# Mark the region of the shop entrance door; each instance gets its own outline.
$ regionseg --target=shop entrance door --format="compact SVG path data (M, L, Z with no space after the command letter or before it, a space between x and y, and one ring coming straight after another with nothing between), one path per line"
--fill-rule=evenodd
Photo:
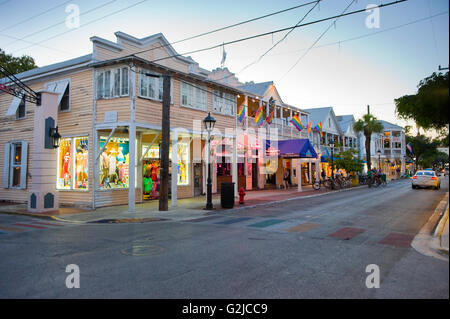
M194 165L194 196L198 196L202 195L202 165L201 163L197 163L195 164Z
M252 163L252 189L257 189L258 187L258 177L259 175L257 169L257 163Z

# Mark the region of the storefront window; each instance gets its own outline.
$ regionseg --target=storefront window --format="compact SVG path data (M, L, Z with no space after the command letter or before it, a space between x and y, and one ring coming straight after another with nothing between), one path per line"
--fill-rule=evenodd
M88 173L89 175L88 162L89 155L88 148L88 137L77 137L75 138L62 138L58 150L57 186L57 189L63 190L67 189L88 190Z
M177 146L178 146L177 162L177 185L189 185L189 162L190 154L189 150L190 144L186 143L179 142ZM155 145L150 147L144 145L142 148L142 152L145 153L144 158L148 159L159 160L160 158L159 146ZM169 159L171 162L172 156L172 149L169 145ZM169 169L171 173L171 164Z
M60 141L60 145L58 149L58 166L57 185L57 189L71 189L72 178L71 172L72 164L71 166L72 158L72 138L62 138Z
M177 165L178 173L177 184L180 185L188 185L189 183L189 148L190 144L188 143L178 143L178 154Z
M88 189L88 141L87 137L83 137L79 138L74 138L74 148L76 152L75 161L74 184L74 189Z
M100 189L107 189L128 188L129 184L129 140L126 138L118 138L112 137L104 149L100 157ZM100 149L104 146L106 141L106 137L100 137Z

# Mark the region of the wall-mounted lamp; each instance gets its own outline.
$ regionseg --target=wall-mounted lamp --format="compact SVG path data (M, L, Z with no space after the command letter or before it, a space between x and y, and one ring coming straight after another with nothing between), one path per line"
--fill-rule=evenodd
M61 136L58 132L58 126L54 127L56 128L50 128L49 131L49 135L52 139L52 144L53 148L58 148L60 143Z

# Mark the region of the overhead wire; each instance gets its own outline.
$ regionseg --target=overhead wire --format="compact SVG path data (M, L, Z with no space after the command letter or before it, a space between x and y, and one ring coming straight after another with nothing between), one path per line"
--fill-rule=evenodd
M96 19L90 21L86 23L79 26L78 28L70 29L69 30L52 36L45 39L39 42L45 42L63 35L91 24L111 16L129 9L149 0L142 0L138 2L120 9L108 14ZM34 44L29 46L13 51L13 53L27 49L36 45L38 44Z
M321 39L337 21L340 17L339 15L328 27L327 27L307 50L304 54L300 56L297 60L288 70L279 80L278 82L282 80L286 75L290 73L295 67L309 52ZM351 5L357 1L358 0L352 0L343 11L342 14L343 14L349 9Z
M71 2L73 1L71 0L69 0L62 3L52 7L38 14L34 15L14 24L2 29L0 29L0 32L6 31L19 25L23 25L23 23L27 22L35 18L43 15L53 10ZM6 2L8 2L7 0Z
M29 38L29 37L47 30L52 28L58 25L62 24L66 22L65 18L64 20L46 27L33 32L26 35L20 38L5 45L5 47L13 44L19 41L24 41L24 39ZM105 3L91 9L79 14L79 18L91 12L95 11L104 7L112 3L118 1L116 0L112 0ZM67 1L70 2L72 1Z

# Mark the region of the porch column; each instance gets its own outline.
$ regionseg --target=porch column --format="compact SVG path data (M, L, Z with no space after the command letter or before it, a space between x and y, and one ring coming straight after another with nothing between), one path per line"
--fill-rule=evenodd
M309 181L312 185L312 164L311 160L308 160L309 176Z
M303 159L299 158L298 165L298 191L301 192L302 192L302 175L301 168L302 160Z
M320 158L319 158L315 161L316 171L316 180L320 180Z
M178 161L177 157L178 151L178 133L175 129L172 133L172 146L171 153L172 151L171 158L172 156L171 163L171 172L172 170L171 179L171 207L177 207L177 190L178 168Z
M236 198L238 195L238 179L237 160L237 136L236 132L237 124L235 127L233 142L233 146L232 163L232 181L234 184L234 192Z
M136 190L135 188L136 184L136 126L135 122L131 122L129 128L129 174L128 209L130 213L135 213Z
M290 125L290 133L292 139L293 137L293 127L294 126ZM290 109L290 119L292 119L292 113L293 113L292 109ZM301 119L301 114L300 117Z

